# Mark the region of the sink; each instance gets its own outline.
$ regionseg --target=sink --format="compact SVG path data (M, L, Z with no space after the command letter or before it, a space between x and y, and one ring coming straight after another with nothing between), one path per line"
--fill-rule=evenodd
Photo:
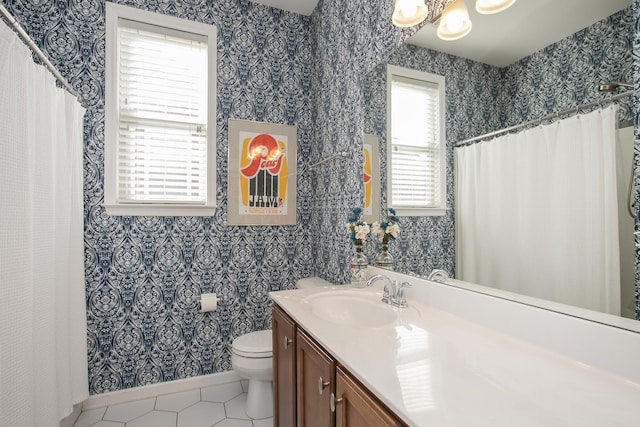
M409 307L402 309L396 308L382 302L380 294L364 291L346 290L325 292L309 296L303 300L311 306L311 312L316 316L330 322L341 325L369 328L380 327L394 323L400 320L417 317L417 311Z

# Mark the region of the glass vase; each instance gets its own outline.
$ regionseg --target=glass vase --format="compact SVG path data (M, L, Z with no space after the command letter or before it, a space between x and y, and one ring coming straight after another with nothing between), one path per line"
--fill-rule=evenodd
M392 256L388 251L388 243L381 243L381 251L376 257L374 262L375 266L381 268L390 270L394 270L394 260Z
M354 243L354 245L356 252L354 256L350 259L351 282L352 286L358 288L366 287L367 275L368 260L366 256L363 252L362 243Z

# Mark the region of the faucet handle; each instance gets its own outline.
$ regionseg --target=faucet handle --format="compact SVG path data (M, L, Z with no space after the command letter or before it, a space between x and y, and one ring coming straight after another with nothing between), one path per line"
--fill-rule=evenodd
M408 305L406 299L405 288L412 287L412 285L408 282L402 282L396 284L396 290L394 300L394 306L401 308L406 308Z
M396 289L397 289L396 285L396 281L393 282L389 281L389 283L385 283L384 287L383 288L383 294L382 301L386 303L390 303L393 299L395 297Z

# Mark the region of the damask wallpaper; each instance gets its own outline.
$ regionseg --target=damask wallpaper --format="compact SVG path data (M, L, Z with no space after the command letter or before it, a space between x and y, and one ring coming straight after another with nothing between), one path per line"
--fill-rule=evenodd
M453 156L452 142L463 140L469 135L479 135L500 127L500 112L494 101L499 92L500 70L485 64L406 44L398 49L385 64L380 64L367 75L365 87L365 132L381 136L380 153L382 188L381 211L386 210L386 188L387 184L386 169L386 64L395 65L445 76L446 100L446 132L448 144L447 157L447 206L454 207ZM453 208L445 216L419 217L401 217L401 235L389 246L398 270L426 275L434 269L445 269L453 274L455 267L454 224ZM366 247L367 254L372 260L379 248L378 242L368 241Z
M442 268L455 274L453 146L456 142L602 98L598 91L598 83L608 81L632 81L633 8L630 7L503 69L408 44L403 45L388 59L387 63L446 76L446 130L448 150L447 203L452 209L444 217L426 217L402 218L402 234L390 247L398 269L425 275L435 268ZM386 208L386 70L386 63L377 66L365 79L365 132L381 136L382 211ZM619 100L621 120L631 118L631 98ZM373 258L378 249L376 243L370 242L366 247L367 255Z
M310 70L313 62L309 29L310 18L241 0L205 0L181 1L129 0L118 3L216 25L218 32L217 200L219 207L213 217L114 217L106 215L103 207L105 0L82 0L44 1L16 0L5 4L87 103L84 134L85 250L90 390L93 394L193 376L230 370L230 347L233 339L242 334L271 327L268 291L292 288L297 278L315 275L311 249L312 186L307 166L313 137ZM226 225L227 129L229 118L297 125L298 149L298 188L297 225L276 227L231 227ZM198 313L198 295L205 292L216 292L224 301L215 313Z
M640 0L633 0L633 55L634 59L632 72L633 74L634 92L632 105L636 107L632 110L634 125L634 180L635 192L634 203L636 216L635 225L635 258L636 262L635 275L636 319L640 320L640 108L637 108L640 104L640 5Z
M389 0L348 1L340 0L321 0L312 17L311 31L314 42L313 96L316 113L314 117L316 143L312 147L311 155L315 161L346 150L351 156L347 159L339 159L321 166L314 170L311 176L315 192L312 222L314 241L320 243L313 246L316 274L334 283L347 283L350 279L347 264L353 251L345 225L347 217L355 207L363 207L362 166L362 138L364 127L364 107L362 93L366 74L386 58L416 29L400 30L392 25L391 16L394 2ZM446 0L435 0L431 2L429 17L437 16L444 7Z

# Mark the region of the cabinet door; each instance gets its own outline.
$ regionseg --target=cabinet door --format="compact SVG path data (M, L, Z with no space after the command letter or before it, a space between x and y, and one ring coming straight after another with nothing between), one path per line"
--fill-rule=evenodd
M295 324L289 316L278 307L274 305L272 311L273 363L274 398L274 425L281 427L296 427L296 362L295 339Z
M400 426L391 414L382 406L370 396L368 392L359 384L350 378L339 366L336 373L336 398L335 402L336 418L336 427L356 427L360 426L377 427Z
M335 426L335 420L330 408L330 396L334 391L335 362L328 354L317 345L302 331L298 328L296 341L297 365L297 414L298 426L305 427L331 427Z

